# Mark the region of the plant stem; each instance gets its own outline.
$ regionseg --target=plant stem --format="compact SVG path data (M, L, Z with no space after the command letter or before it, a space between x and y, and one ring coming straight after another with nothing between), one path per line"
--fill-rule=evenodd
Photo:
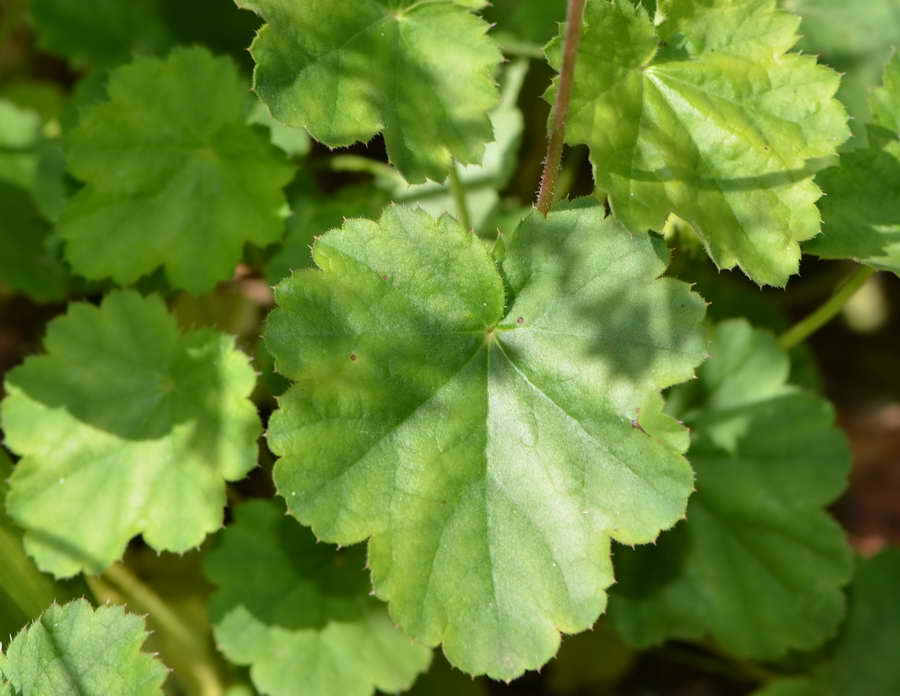
M561 161L565 137L566 123L572 91L577 54L582 32L584 11L586 0L569 0L563 49L563 58L558 89L551 117L551 129L548 140L548 147L536 205L537 209L546 216L549 212L554 200L554 192Z
M835 317L855 294L876 271L868 266L859 266L822 306L803 319L779 337L779 344L784 350L789 350L801 343Z
M114 586L137 607L149 614L154 625L171 640L179 645L183 654L190 655L193 675L204 696L220 696L225 693L225 688L220 679L218 666L208 651L208 637L205 631L197 632L187 623L157 594L145 584L122 563L117 563L106 569L99 578Z
M466 195L466 190L460 178L458 171L456 162L454 161L451 166L449 177L450 185L461 224L469 231L473 231L473 227L470 213L468 207Z

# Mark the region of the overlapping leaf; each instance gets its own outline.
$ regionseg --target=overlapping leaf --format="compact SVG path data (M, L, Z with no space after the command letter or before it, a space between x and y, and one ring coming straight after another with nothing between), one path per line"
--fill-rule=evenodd
M895 55L886 67L883 86L872 93L871 103L874 122L869 128L869 147L843 154L839 167L828 169L819 178L827 195L821 203L824 233L805 246L811 253L827 258L850 258L873 267L900 273L900 56Z
M200 48L175 49L166 60L145 57L112 72L107 87L110 100L84 111L76 129L66 137L70 171L87 185L70 200L59 224L59 233L66 241L66 256L79 273L91 279L111 277L120 284L129 284L162 266L171 284L198 294L231 277L246 242L264 246L278 240L283 230L284 197L281 188L291 180L294 170L264 136L245 123L250 93L229 58L217 58Z
M774 0L660 0L658 21L654 26L643 7L628 0L590 0L586 12L586 25L578 56L567 141L590 146L597 187L608 194L616 215L631 231L661 230L670 212L692 224L719 268L739 267L756 282L781 286L798 267L801 242L819 233L819 216L815 204L821 193L812 181L812 160L831 155L848 136L845 110L833 97L839 83L838 75L811 57L788 52L797 40L798 18L776 10ZM558 41L549 52L551 63L558 68L562 57Z
M7 396L0 409L7 445L22 457L10 481L7 511L26 530L25 545L40 567L62 578L84 570L98 572L120 557L131 537L142 533L146 542L158 550L184 551L199 544L206 534L221 526L226 480L240 480L256 463L259 417L248 398L256 380L246 357L234 348L234 339L205 328L181 334L160 299L120 290L107 296L100 307L82 303L71 305L67 314L50 323L45 340L46 355L31 358L6 376Z
M301 0L289 3L272 0L238 0L238 5L261 15L267 23L260 31L251 49L256 64L255 89L277 119L289 125L306 128L314 138L333 148L367 140L382 130L390 159L410 182L445 179L454 158L464 164L480 162L485 143L493 139L487 113L499 100L492 75L502 56L485 34L489 26L466 9L472 2L397 0L362 0L349 4Z
M149 654L140 651L147 635L142 618L125 613L121 606L105 606L95 610L83 599L61 606L53 605L33 624L19 633L8 647L5 655L0 655L0 676L8 680L7 689L14 696L154 696L162 695L162 685L166 677L166 668ZM5 685L0 682L0 694Z
M336 553L334 548L318 544L312 534L284 514L274 501L252 501L236 509L236 521L224 531L219 544L206 558L207 575L219 588L212 598L210 607L216 642L222 652L236 664L249 664L256 689L268 696L327 696L338 693L350 696L369 696L376 689L390 693L405 691L429 664L432 651L414 643L392 625L382 604L370 597L368 577L364 570L365 556L362 547Z
M369 557L376 593L389 602L392 618L414 638L430 646L442 642L450 662L467 672L509 679L545 663L558 648L559 631L576 632L591 626L605 607L605 589L613 580L608 548L612 537L626 543L647 543L682 516L692 485L692 471L679 453L637 428L638 410L665 386L688 379L705 354L698 324L704 313L703 301L679 282L658 278L666 266L665 252L645 234L632 235L599 208L586 204L542 218L536 213L519 226L499 271L481 242L448 216L436 221L424 212L401 207L388 208L379 223L352 220L318 240L313 256L320 269L298 272L275 290L279 307L271 316L265 335L279 371L300 383L283 396L270 424L269 443L280 458L273 475L290 511L325 540L345 544L369 540Z
M710 348L713 358L702 367L696 389L681 388L672 397L693 434L688 456L697 473L697 493L692 497L686 521L660 539L656 546L616 554L619 581L609 607L613 624L633 643L644 646L673 637L695 639L709 637L732 654L771 659L790 650L815 648L835 633L845 610L841 588L850 578L853 563L841 528L823 511L844 489L849 463L847 444L834 423L832 408L818 396L785 385L790 362L771 337L740 320L720 324Z

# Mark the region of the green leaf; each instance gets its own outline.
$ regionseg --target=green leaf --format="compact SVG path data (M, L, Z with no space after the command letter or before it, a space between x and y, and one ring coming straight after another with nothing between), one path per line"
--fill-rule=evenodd
M845 0L783 0L782 4L785 8L802 16L800 49L807 53L820 55L823 62L842 73L841 86L837 96L846 105L851 117L850 124L855 137L847 144L857 147L867 147L866 124L870 121L869 92L880 80L884 64L900 41L900 14L896 0L867 0L861 3L849 3Z
M5 385L8 395L0 408L7 445L22 457L11 479L7 507L9 514L26 530L25 545L39 567L62 578L83 570L98 573L121 556L130 538L140 533L153 549L182 552L196 546L222 523L226 481L240 480L256 463L260 419L248 398L256 380L247 358L234 348L234 339L205 328L181 334L160 299L122 290L107 295L100 308L83 303L71 304L67 314L49 323L45 340L46 355L31 358L7 375Z
M294 174L282 153L265 141L265 136L245 123L249 101L248 91L230 59L214 57L202 48L173 50L167 59L143 58L112 72L107 85L110 100L84 111L75 130L66 137L69 170L87 185L69 201L59 225L59 233L66 241L66 256L76 271L90 279L110 277L120 284L129 284L163 266L170 284L200 294L231 277L247 242L263 246L279 240L283 230L284 187Z
M251 676L258 691L269 696L328 696L337 693L349 696L369 696L377 688L390 694L408 689L419 674L428 668L432 650L414 643L392 625L383 605L370 597L364 550L360 547L336 553L334 548L319 544L311 533L286 516L275 501L252 501L237 507L235 523L228 527L206 559L207 576L220 588L211 598L210 609L216 643L230 661L251 666Z
M465 165L481 161L485 143L493 138L487 114L499 101L492 75L502 56L487 35L488 25L461 6L450 1L390 0L361 0L348 5L307 0L285 3L278 0L238 0L238 6L257 12L266 22L250 49L256 63L255 89L277 119L291 126L306 128L314 138L333 148L368 140L382 130L390 159L411 183L445 179L454 158Z
M872 110L876 125L869 127L869 147L846 153L841 157L841 166L826 170L819 177L826 195L821 204L824 233L805 246L807 251L825 258L852 259L870 266L900 274L900 55L894 55L884 71L884 86L872 92Z
M835 425L831 405L816 395L786 385L790 362L772 337L742 321L728 321L716 328L710 349L713 358L701 368L698 386L687 400L677 393L671 398L682 403L680 415L693 431L688 457L697 472L697 493L691 498L686 521L660 539L656 547L616 553L619 583L611 596L610 617L617 629L632 643L643 647L670 638L698 639L709 637L732 654L757 658L775 658L793 649L814 649L835 633L845 611L841 587L849 581L852 570L851 556L841 528L823 509L845 489L850 460L846 441Z
M466 195L467 206L472 224L475 230L488 236L496 234L496 230L486 229L500 203L499 191L505 187L514 173L517 163L517 154L524 126L524 117L516 105L528 68L528 61L520 60L508 66L502 74L502 102L489 114L495 138L485 149L481 164L457 167L457 173ZM392 198L398 202L413 202L434 217L447 213L460 217L449 181L409 185L400 176L391 189Z
M690 467L678 453L634 427L639 408L655 391L690 378L705 352L698 326L705 310L702 300L677 281L659 278L666 266L665 252L645 234L631 234L597 207L586 202L546 219L533 212L509 242L501 270L496 267L484 245L448 216L435 221L425 211L389 206L379 223L352 220L319 239L312 254L319 269L298 272L275 289L278 308L271 314L265 335L279 371L299 383L282 397L267 434L271 448L279 457L273 477L291 512L323 539L345 545L369 539L369 562L377 595L389 602L393 619L415 639L430 646L441 642L451 663L467 672L508 680L545 663L557 650L560 632L578 632L591 626L606 606L603 589L612 583L609 539L646 544L681 517L693 483Z
M161 16L159 0L80 0L74 3L69 0L31 0L31 14L39 46L45 51L66 58L76 67L108 67L126 62L135 55L161 53L171 45L173 38Z
M3 561L0 571L0 638L13 635L29 622L38 617L43 610L55 600L66 600L72 598L71 588L62 586L39 572L25 552L22 543L22 533L7 515L4 502L8 487L6 482L14 467L4 451L0 450L0 557Z
M247 121L251 124L261 125L270 131L270 142L283 151L290 157L302 157L309 153L311 142L307 132L301 128L292 128L274 119L263 102L257 101L253 108Z
M872 559L859 561L856 574L849 591L847 618L838 639L832 648L831 659L816 677L822 691L837 696L893 696L900 692L900 664L896 659L900 646L900 604L897 600L897 589L900 585L900 553L896 549L887 551Z
M143 619L126 613L121 606L112 605L93 609L86 600L78 600L62 606L53 605L33 624L18 634L9 646L0 668L12 687L10 693L21 696L160 696L167 671L163 665L140 649L147 637Z
M593 0L587 5L585 30L578 57L567 138L570 143L589 145L598 188L608 193L614 213L630 231L661 230L671 212L691 223L719 268L739 267L756 282L780 286L798 269L801 242L819 233L819 217L815 204L821 193L811 179L815 166L809 160L830 156L849 135L844 108L833 98L840 77L811 57L787 52L797 41L798 18L776 10L774 0L668 0L659 2L660 22L654 26L644 9L626 0ZM562 61L559 39L549 48L548 57L556 69Z
M0 181L0 282L41 302L59 301L65 297L69 284L69 276L60 258L58 241L53 234L50 225L42 219L26 191Z
M287 222L287 229L282 246L269 260L265 269L266 278L272 283L277 283L296 270L311 267L313 263L311 249L315 239L333 228L338 227L348 218L376 219L389 201L387 194L370 185L352 185L328 194L315 190L315 184L310 181L310 190L304 190L291 200L293 213Z

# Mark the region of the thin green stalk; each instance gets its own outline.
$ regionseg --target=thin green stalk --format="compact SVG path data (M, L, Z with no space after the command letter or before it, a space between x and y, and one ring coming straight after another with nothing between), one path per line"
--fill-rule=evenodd
M536 205L537 209L545 216L549 213L554 201L554 193L561 162L565 138L566 124L572 92L577 53L581 38L586 0L569 0L567 12L566 27L563 46L563 57L557 94L551 116L551 128L548 140L548 147Z
M833 319L856 293L876 271L868 266L859 266L823 305L795 325L779 337L779 344L784 350L789 350L801 343Z
M99 578L114 586L139 609L148 613L157 629L180 646L184 654L191 655L192 672L196 682L200 685L202 696L222 696L225 692L225 687L220 678L218 666L207 648L208 636L205 631L199 632L186 622L157 594L137 577L123 563L117 563L106 569Z
M455 160L451 166L449 178L451 190L454 198L457 211L460 221L467 230L472 231L473 229L472 221L468 206L466 194L466 190L460 178Z

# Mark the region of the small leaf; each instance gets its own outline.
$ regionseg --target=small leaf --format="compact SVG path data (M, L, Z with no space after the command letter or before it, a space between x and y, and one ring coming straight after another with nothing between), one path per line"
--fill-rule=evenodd
M616 216L630 231L661 230L671 212L691 223L719 268L738 267L758 283L782 286L798 268L801 242L819 233L819 217L815 204L821 193L812 181L813 159L832 155L848 136L846 112L833 97L840 77L811 57L788 52L796 42L799 19L776 9L774 0L660 0L660 22L654 25L644 9L628 0L593 0L587 4L584 35L580 45L567 135L568 143L589 145L598 188L607 193ZM548 57L556 69L562 61L559 39L549 48Z
M53 605L33 624L19 633L9 646L0 667L11 688L8 693L23 696L153 696L162 694L162 685L166 677L166 668L154 658L140 650L148 635L141 618L126 613L122 607L113 605L92 609L86 600L78 600L62 606Z
M846 441L835 425L831 405L816 395L786 385L790 362L772 337L742 321L728 321L717 327L710 350L713 357L700 369L700 381L687 400L676 391L671 400L683 403L681 416L693 431L688 457L697 472L697 493L691 498L686 521L662 537L656 546L616 553L619 582L611 596L610 617L615 627L633 644L644 647L671 638L698 639L709 637L734 655L766 659L782 656L792 649L814 649L835 633L845 611L841 587L849 581L852 568L851 556L841 528L823 509L845 489L850 460Z
M290 126L306 128L314 138L333 148L368 140L383 130L389 157L410 183L445 179L454 158L464 164L480 163L485 143L493 139L487 114L498 100L493 74L502 54L486 36L488 25L458 4L449 1L389 0L365 0L348 4L299 0L288 4L274 0L238 0L238 6L257 12L266 22L250 49L256 63L254 87L276 118Z
M66 139L69 170L87 185L70 200L59 225L59 233L66 241L66 256L76 271L90 279L112 278L119 284L127 285L163 266L171 285L199 294L230 278L247 242L262 246L278 241L282 233L285 201L281 188L292 179L293 168L262 134L245 124L249 94L230 58L215 58L203 48L175 49L167 59L143 58L112 72L107 85L109 100L84 111L75 130Z
M181 334L160 299L144 298L133 292L118 291L107 295L100 308L82 302L70 306L67 314L50 322L45 340L47 354L31 358L6 376L7 395L0 410L8 447L22 456L11 479L7 512L26 530L25 545L40 567L62 578L81 571L98 572L120 558L130 538L140 533L154 550L187 551L222 524L226 482L241 479L256 463L260 419L248 398L256 379L246 357L234 348L234 339L205 328Z
M252 501L237 507L235 523L228 527L206 559L207 576L220 588L212 597L210 605L216 643L231 662L250 666L254 685L266 696L329 696L333 694L368 696L377 688L390 694L408 689L418 674L427 669L432 651L412 642L392 625L382 604L370 597L363 549L359 547L341 553L318 543L310 532L285 515L274 501Z
M826 170L819 177L826 195L821 204L825 233L805 246L807 251L825 258L853 259L861 263L900 274L900 55L894 55L884 71L884 86L872 92L872 109L875 121L869 128L869 147L842 154L840 166Z
M606 606L604 590L613 580L608 550L611 537L627 543L647 543L682 516L693 483L689 465L677 452L632 425L649 394L689 378L705 353L699 325L705 304L682 283L659 277L666 267L665 252L644 233L633 235L585 201L546 220L535 212L521 225L507 247L501 275L483 244L448 216L435 220L422 211L390 206L378 223L354 220L320 238L312 253L320 270L301 271L279 285L265 336L278 370L299 383L281 398L267 437L279 457L273 477L291 512L323 539L345 545L369 539L369 562L377 595L389 602L393 619L415 639L431 646L441 642L451 663L469 673L508 680L545 663L559 647L559 631L578 632L591 626Z

